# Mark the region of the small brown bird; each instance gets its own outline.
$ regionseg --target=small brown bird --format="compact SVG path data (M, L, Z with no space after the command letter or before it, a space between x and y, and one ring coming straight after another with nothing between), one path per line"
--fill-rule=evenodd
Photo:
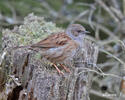
M57 66L58 63L61 67L63 67L67 72L71 72L70 71L67 67L62 64L64 61L73 57L77 49L78 48L82 46L83 44L83 39L86 33L90 33L89 32L85 30L85 29L82 25L78 24L73 24L71 25L67 28L65 32L52 34L46 38L37 43L30 46L30 48L40 49L43 52L41 53L43 57L44 57L53 63L53 64L56 69L60 74L64 74L62 71L61 72Z

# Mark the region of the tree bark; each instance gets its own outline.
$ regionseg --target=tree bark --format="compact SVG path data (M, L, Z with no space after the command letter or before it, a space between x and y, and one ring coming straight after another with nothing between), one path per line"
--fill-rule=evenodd
M8 51L8 54L6 54L5 58L1 66L2 70L0 71L5 72L0 76L2 77L1 82L1 86L4 82L4 87L5 85L6 89L1 89L1 93L5 95L5 96L4 100L53 100L89 100L89 92L91 81L90 81L92 77L89 77L88 72L85 68L91 68L95 67L93 66L96 62L97 58L97 47L90 42L91 41L86 41L84 40L85 45L84 46L84 50L82 54L77 54L77 55L74 59L73 64L69 67L72 73L68 73L64 72L66 74L62 75L59 75L53 67L49 65L45 65L45 61L36 59L33 58L33 54L28 51L23 49L19 49L12 51ZM5 77L3 74L5 74L6 73Z

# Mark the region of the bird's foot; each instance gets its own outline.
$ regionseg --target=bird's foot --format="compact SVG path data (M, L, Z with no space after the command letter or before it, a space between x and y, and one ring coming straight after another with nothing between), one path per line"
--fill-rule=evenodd
M65 66L66 65L60 64L61 67L64 68L65 71L70 73L70 69Z
M61 71L60 70L57 66L58 65L54 64L53 65L56 69L58 73L63 75L65 74Z

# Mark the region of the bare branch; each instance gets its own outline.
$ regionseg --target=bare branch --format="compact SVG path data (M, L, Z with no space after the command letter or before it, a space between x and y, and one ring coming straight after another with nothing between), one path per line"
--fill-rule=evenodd
M106 11L107 11L110 16L117 22L119 22L119 20L110 9L102 0L94 0Z

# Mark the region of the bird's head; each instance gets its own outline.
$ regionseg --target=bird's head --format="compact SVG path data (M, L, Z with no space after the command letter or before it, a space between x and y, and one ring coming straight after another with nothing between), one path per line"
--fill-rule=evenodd
M82 25L78 24L73 24L69 26L66 30L66 35L67 33L69 37L70 35L70 39L71 38L77 42L82 42L83 38L84 38L85 34L89 33L89 32L85 30L85 29Z

